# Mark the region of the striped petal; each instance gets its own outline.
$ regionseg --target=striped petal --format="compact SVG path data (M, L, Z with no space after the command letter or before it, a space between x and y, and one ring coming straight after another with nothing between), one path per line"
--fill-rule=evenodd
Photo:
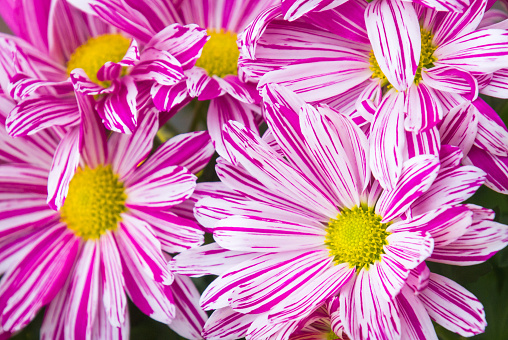
M467 155L473 144L477 135L478 119L479 113L473 105L469 103L465 103L458 106L449 111L445 116L440 126L439 130L441 137L442 144L446 144L459 147L462 152Z
M101 235L98 243L100 250L100 270L102 290L102 300L107 318L107 322L116 327L121 327L124 323L126 319L126 314L127 300L124 289L125 283L123 276L122 265L118 248L114 238L110 231L107 231L105 235Z
M157 116L154 112L149 111L141 119L137 128L133 134L129 135L125 134L113 133L108 140L108 163L110 163L114 172L120 175L120 180L125 180L149 154L152 149L153 141L155 135L158 129Z
M403 93L395 93L393 90L387 94L379 107L371 127L371 133L369 138L371 154L370 155L370 167L375 178L379 181L383 188L393 188L397 181L402 170L402 152L406 143L405 140L403 122L403 105L404 97Z
M67 303L66 309L64 334L66 339L78 340L81 339L91 339L93 325L97 318L98 308L103 307L98 304L100 285L99 281L100 265L100 250L98 242L92 240L84 243L75 266Z
M333 190L341 205L350 208L359 204L360 194L365 188L370 178L370 170L366 165L369 156L368 152L367 139L361 130L350 120L345 116L337 114L333 121L309 105L304 105L301 111L300 124L305 141L317 164L321 168L326 180L332 183Z
M58 210L62 207L68 192L70 182L75 173L79 163L80 158L81 140L79 126L77 126L70 130L70 131L61 141L58 146L54 156L50 172L48 178L48 195L47 202L52 209Z
M508 68L504 68L506 69L501 69L493 73L493 75L488 85L481 89L480 92L483 94L497 98L508 99Z
M207 315L199 306L199 301L200 295L194 284L190 278L184 276L176 275L175 280L170 287L175 300L175 317L169 326L170 328L181 336L188 339L200 339L203 328L207 319Z
M61 96L57 97L50 95L44 95L23 100L11 111L7 119L6 124L7 131L9 135L14 137L27 135L35 133L43 129L53 126L71 126L79 122L80 117L75 98Z
M229 160L230 156L225 146L224 126L228 121L233 120L242 124L253 131L257 131L257 125L254 118L253 112L248 105L241 102L228 95L224 95L211 100L207 116L207 127L215 148L219 155Z
M487 73L494 72L500 69L508 67L508 31L499 29L487 29L473 32L459 37L438 46L434 54L439 61L436 65L443 65L460 68L467 71L471 71Z
M250 324L258 317L256 314L245 314L234 311L231 307L226 307L215 310L205 325L203 332L203 336L207 339L212 340L232 340L245 337Z
M422 73L422 79L424 84L436 90L457 93L464 95L465 98L472 101L476 99L478 95L479 86L478 85L478 81L468 72L457 68L444 65L445 66L436 66L429 69L424 69Z
M414 215L418 215L431 210L450 204L458 204L469 198L482 185L485 180L486 174L481 170L471 166L463 166L455 169L451 168L443 170L437 177L430 189L421 196L415 202L411 208Z
M485 185L496 191L504 194L508 194L508 157L500 157L473 146L473 147L464 160L464 164L474 165L486 172L486 178Z
M400 294L396 298L397 304L401 318L401 339L424 340L438 340L432 321L423 305L413 291L406 287L403 287Z
M462 13L470 4L470 0L416 0L413 2L419 3L427 7L432 8L438 11L450 11Z
M251 259L259 255L259 253L249 252L241 252L224 249L214 242L203 246L190 249L177 255L170 263L171 270L183 275L193 276L214 275L221 275L235 266L240 263Z
M472 336L484 332L486 324L485 315L482 305L475 296L459 285L451 280L437 274L431 273L429 284L427 288L419 296L431 318L439 324L448 329L465 337Z
M333 8L342 4L348 0L284 0L281 7L283 16L285 20L293 21L310 12L323 10Z
M420 27L416 13L412 6L400 0L375 0L367 6L365 14L365 22L367 27L367 31L376 60L381 70L393 87L399 91L405 91L413 82L420 58L421 46Z
M171 272L166 269L167 263L162 253L160 243L147 223L127 214L122 214L122 219L117 230L115 232L115 238L122 258L129 258L129 262L133 264L136 268L141 269L148 279L164 284L170 284L174 278Z
M133 68L130 74L136 81L153 81L161 85L169 86L180 82L184 77L182 66L178 60L166 50L161 50L152 47L144 48L140 56L140 60Z
M395 187L391 190L385 190L381 195L376 205L376 213L384 217L382 222L385 223L397 218L407 210L413 202L429 189L437 176L440 166L439 160L436 156L418 156L411 159L404 163L400 177Z
M405 129L408 131L418 132L427 130L437 125L437 123L443 118L443 111L440 103L436 98L433 90L424 84L411 84L407 92L407 96L405 102L405 112L407 113L407 117L405 120Z
M57 227L49 228L31 243L27 245L29 253L20 260L3 275L0 287L0 302L2 322L2 326L5 331L16 332L29 323L36 315L39 310L53 299L62 287L73 266L78 249L78 239L60 223Z
M107 95L97 103L97 110L102 118L106 128L113 131L124 133L130 133L134 131L137 124L137 117L136 98L138 91L133 78L126 76L112 83L115 89L112 93Z
M458 265L473 265L485 262L487 260L508 244L508 229L505 225L491 221L482 221L474 224L468 229L466 233L445 247L436 248L429 260L436 262Z
M277 192L281 192L285 195L294 196L297 201L304 205L310 206L315 210L326 214L330 217L335 217L337 212L335 206L312 185L304 174L298 169L291 166L281 159L257 136L251 131L235 122L230 122L225 128L226 138L226 142L234 156L247 170L262 183Z

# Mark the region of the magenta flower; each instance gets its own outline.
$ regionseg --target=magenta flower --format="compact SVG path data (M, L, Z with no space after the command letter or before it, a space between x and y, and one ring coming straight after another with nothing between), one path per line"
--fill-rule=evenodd
M14 25L13 30L25 33L19 37L3 35L0 40L0 52L9 64L15 61L15 73L8 72L9 66L4 65L3 76L8 78L11 83L10 95L20 102L11 113L7 121L7 128L11 136L21 136L33 133L49 126L70 126L79 122L74 95L74 89L69 77L74 70L79 69L84 71L76 71L80 76L78 90L97 98L97 109L107 129L130 134L135 129L137 122L138 83L145 81L153 81L166 85L178 83L183 77L183 71L178 61L165 52L150 50L140 56L137 42L124 33L92 16L69 6L65 0L34 2L33 6L24 5L14 13L18 15L37 15L36 20L17 23L28 25L22 28ZM42 41L46 42L43 49L38 48L40 41L32 42L46 31L47 35ZM153 65L151 58L156 53L158 64ZM17 16L6 10L2 17ZM192 31L193 27L186 28Z
M42 307L47 306L41 332L41 339L128 339L129 329L127 296L145 313L154 319L167 324L184 337L198 339L207 315L196 306L200 295L190 280L167 269L168 253L176 253L202 243L204 233L197 223L176 213L180 204L189 198L195 187L196 173L202 169L214 152L207 132L194 132L174 137L162 145L148 158L158 126L154 112L140 111L140 124L132 135L113 134L108 137L94 110L91 98L78 95L83 133L79 144L81 148L70 161L65 158L66 152L54 154L58 144L65 143L71 138L80 139L79 131L71 130L62 141L58 132L50 128L35 135L13 139L0 132L2 143L0 173L1 209L0 254L2 279L0 283L0 326L6 332L16 332L31 321ZM58 212L46 205L47 186L65 194L57 204ZM49 167L63 166L66 178L48 176ZM77 145L72 143L61 150Z
M149 2L149 6L139 6L134 3L119 1L95 0L73 1L83 9L94 13L115 27L134 36L137 40L168 52L176 58L182 65L185 78L176 84L154 84L151 89L151 96L156 107L162 111L168 111L176 105L187 103L192 97L201 100L211 100L207 118L207 126L216 148L223 150L222 125L231 119L241 122L255 130L259 116L258 104L260 100L255 84L241 72L237 68L238 55L237 36L260 12L278 2L278 0L229 0L218 2L210 0L189 0L179 1L177 7L172 0L154 0ZM209 38L208 42L194 45L189 37L176 35L168 36L168 26L175 22L183 24L196 24L207 31Z
M347 334L355 339L400 339L403 330L395 299L407 282L410 272L427 260L457 264L478 263L487 259L508 243L508 228L491 221L491 216L482 212L475 216L476 208L459 204L471 196L484 181L484 173L473 166L458 166L462 155L457 147L442 148L441 159L431 155L416 156L405 162L400 178L393 189L384 189L372 178L368 162L369 148L367 138L350 118L324 106L317 109L307 104L283 87L270 84L262 89L269 134L262 139L237 122L231 122L225 127L227 148L235 163L219 160L216 169L222 183L208 187L208 195L197 202L194 212L198 221L213 232L215 241L225 250L221 251L210 245L181 254L175 260L174 267L195 275L207 270L221 275L206 289L201 298L203 309L218 309L205 326L204 335L213 338L229 338L230 322L236 322L234 328L249 339L267 338L289 322L305 318L328 299L338 295L345 314L341 316ZM485 323L478 321L474 332L480 332ZM481 229L473 222L481 219Z
M386 189L393 187L401 173L401 168L408 155L421 153L434 154L439 150L439 135L435 127L442 119L446 105L441 98L452 94L466 102L477 99L479 85L475 73L492 73L508 64L508 34L506 30L497 29L475 30L479 23L487 6L487 0L476 1L463 13L439 14L434 10L396 0L380 0L368 4L358 1L349 1L333 10L309 14L301 20L290 23L279 19L280 11L277 7L263 13L247 28L242 41L242 52L239 63L242 69L252 78L260 80L260 84L274 82L288 87L310 102L323 102L337 109L355 116L366 124L370 123L371 158L370 163L374 175ZM420 150L414 150L414 145L418 145Z

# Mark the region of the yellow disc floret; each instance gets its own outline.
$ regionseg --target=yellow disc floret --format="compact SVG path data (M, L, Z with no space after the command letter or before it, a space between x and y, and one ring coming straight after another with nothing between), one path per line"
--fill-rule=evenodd
M125 206L126 196L123 183L119 181L118 175L114 174L110 165L106 166L99 166L93 169L86 167L83 169L79 168L69 184L69 190L64 204L61 210L61 221L67 224L67 227L71 230L78 236L86 240L91 239L97 239L108 230L115 230L119 221L121 221L121 213L128 210Z
M362 268L367 268L375 262L381 260L381 255L384 253L383 246L388 244L386 238L390 233L386 231L388 224L381 222L382 218L373 211L373 209L355 206L351 209L345 209L334 219L330 219L326 232L325 243L329 249L331 257L332 255L336 264L344 263L348 263L351 268L356 267L358 271Z
M90 39L85 43L77 48L76 49L71 56L67 64L67 74L69 75L71 71L77 68L82 68L91 80L96 83L105 87L109 86L109 82L102 82L97 79L97 73L102 66L107 62L118 62L122 60L126 53L130 45L130 40L119 34L105 34Z
M203 48L201 56L197 61L195 65L206 70L209 76L216 75L220 77L223 77L227 75L237 75L237 67L239 52L236 41L238 36L234 33L221 29L220 31L212 30L207 30L208 34L210 38Z
M421 52L418 66L417 70L415 74L414 83L417 84L422 80L422 68L430 68L434 66L433 63L437 61L437 58L433 55L437 47L432 44L433 36L431 32L422 28L421 29ZM381 82L382 86L387 86L387 88L391 88L392 86L382 71L377 61L373 52L371 51L369 55L370 69L373 73L371 78L378 78L382 80Z

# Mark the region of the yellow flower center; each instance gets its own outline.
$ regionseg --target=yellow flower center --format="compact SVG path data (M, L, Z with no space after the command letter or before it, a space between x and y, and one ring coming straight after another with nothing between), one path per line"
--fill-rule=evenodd
M341 339L340 337L335 334L333 330L331 330L331 331L327 333L327 340L332 340Z
M67 224L67 227L71 230L78 236L86 240L91 239L97 239L108 230L115 230L119 221L121 221L121 213L127 211L125 204L127 196L125 193L123 183L119 181L118 175L114 174L110 165L106 166L99 166L93 170L86 166L84 169L79 168L69 184L69 191L61 211L61 221Z
M325 242L330 252L330 256L333 256L336 264L344 263L348 263L351 268L356 267L358 271L362 268L367 268L376 261L382 260L380 255L384 253L383 246L388 244L386 238L390 233L386 231L388 224L381 223L382 217L374 213L373 209L367 209L356 206L351 209L345 209L334 219L330 219L326 232Z
M220 77L223 77L227 75L237 75L237 67L239 52L236 41L238 36L234 33L221 29L220 31L212 30L206 30L210 38L203 48L201 56L196 62L196 66L200 67L206 70L209 76L216 75Z
M437 58L433 55L437 47L432 44L433 36L431 32L421 28L421 51L419 63L415 76L414 81L415 84L419 84L422 79L421 73L423 68L430 68L434 66L433 63L437 61ZM378 78L382 80L382 85L391 88L392 86L380 68L378 63L375 57L373 52L371 51L369 55L370 67L373 73L372 78Z
M97 73L102 66L108 61L115 62L115 63L121 61L125 55L130 45L130 40L119 34L106 34L90 39L85 43L77 48L76 49L71 56L67 64L67 74L70 75L71 71L77 68L82 68L91 80L96 83L105 87L109 87L109 82L102 82L97 79Z

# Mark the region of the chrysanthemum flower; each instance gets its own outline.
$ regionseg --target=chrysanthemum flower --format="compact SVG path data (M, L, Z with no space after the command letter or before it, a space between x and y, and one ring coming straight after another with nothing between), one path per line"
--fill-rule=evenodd
M149 7L122 1L88 0L86 1L73 1L81 8L95 13L112 25L130 34L140 41L167 51L181 62L185 76L183 80L175 85L158 84L152 87L151 94L156 107L165 112L175 105L191 98L198 98L198 100L211 100L207 118L207 127L217 148L224 149L221 133L223 124L231 119L241 122L245 125L255 129L260 107L252 105L259 103L260 98L255 85L237 69L237 64L239 53L236 41L239 33L262 11L278 2L278 0L239 0L229 1L197 0L185 0L177 2L178 6L171 0L152 0ZM167 26L175 22L186 24L196 24L208 32L209 39L201 51L201 44L196 58L183 61L179 58L187 57L189 43L182 37L166 37ZM182 45L187 47L179 52L174 49L181 49Z
M9 78L11 85L10 95L19 102L7 120L7 128L11 136L20 136L30 134L49 126L58 125L72 125L80 121L76 108L76 101L73 95L74 89L69 77L73 70L81 69L79 90L96 98L98 111L106 127L111 130L127 133L133 131L137 123L137 100L139 83L145 81L155 82L166 85L175 84L184 77L182 68L179 62L165 51L158 51L152 48L140 55L138 43L128 35L92 16L75 9L64 0L55 1L37 1L31 6L24 4L13 14L6 10L2 17L11 16L36 15L35 21L13 23L13 31L29 31L21 38L38 38L43 32L47 32L44 49L37 48L41 41L26 40L4 34L0 39L0 52L11 64L14 60L16 73L12 74L5 68L0 73ZM187 27L180 30L194 31L196 27ZM31 32L42 32L37 35Z
M161 146L148 158L158 126L155 114L142 112L138 129L131 135L113 133L108 137L93 108L92 98L79 96L83 131L78 156L69 162L57 153L53 165L65 164L65 172L70 174L66 183L47 175L57 144L67 142L50 128L32 136L13 139L0 132L3 146L0 157L6 164L0 165L1 197L0 270L3 275L0 284L0 325L5 332L16 332L31 321L42 307L47 306L41 332L41 339L128 339L129 329L127 296L145 313L154 319L168 324L184 337L198 339L207 316L197 306L199 294L190 279L172 273L167 267L168 253L176 253L203 242L203 232L196 223L173 212L174 207L187 199L195 189L196 173L207 163L213 151L207 132L194 132L174 137ZM58 204L59 210L55 211L46 204L47 186L65 187L66 199ZM74 130L71 137L79 139L79 134Z
M281 10L285 20L295 20L310 12L317 11L323 11L334 8L348 1L349 0L282 0ZM408 2L415 2L434 9L442 11L449 11L462 12L469 6L470 0L402 0Z
M371 121L370 139L373 146L370 160L372 171L384 188L393 187L401 173L405 150L411 142L406 136L407 132L413 133L423 148L432 149L436 133L433 129L443 116L443 106L439 94L458 93L464 98L463 103L477 98L478 84L474 73L490 73L507 66L508 60L508 34L506 30L496 29L476 30L487 6L487 0L476 1L463 13L438 14L435 10L397 0L380 0L369 4L359 1L350 1L332 10L312 13L292 23L277 19L281 10L274 8L260 15L246 30L242 40L242 49L239 65L249 76L260 79L260 84L275 82L289 87L310 102L325 102L339 109L336 102L345 93L357 103L353 106L366 121ZM428 132L432 136L426 136L420 132Z
M201 304L204 309L218 309L205 327L204 336L214 334L213 338L225 338L231 328L216 327L238 319L235 313L243 314L250 326L240 322L237 327L250 339L266 338L278 329L274 326L306 317L328 299L338 294L346 314L342 318L347 333L357 339L401 339L402 330L400 318L394 300L406 282L410 272L428 258L443 262L450 261L459 254L465 261L475 257L488 258L508 242L508 229L485 223L488 233L476 232L475 238L462 240L446 252L439 247L460 239L473 225L471 208L458 204L471 196L484 181L484 172L472 166L457 166L458 151L444 154L441 160L433 156L419 156L405 162L400 179L392 190L385 190L372 178L367 161L369 152L367 137L348 117L324 107L315 109L284 88L270 84L263 89L267 123L278 147L274 150L267 142L236 122L231 122L225 127L228 151L236 163L219 160L216 169L222 182L209 189L210 195L198 201L195 209L196 219L213 232L215 241L226 251L214 251L207 246L176 257L176 268L184 268L189 256L206 270L217 270L223 273L202 293Z

